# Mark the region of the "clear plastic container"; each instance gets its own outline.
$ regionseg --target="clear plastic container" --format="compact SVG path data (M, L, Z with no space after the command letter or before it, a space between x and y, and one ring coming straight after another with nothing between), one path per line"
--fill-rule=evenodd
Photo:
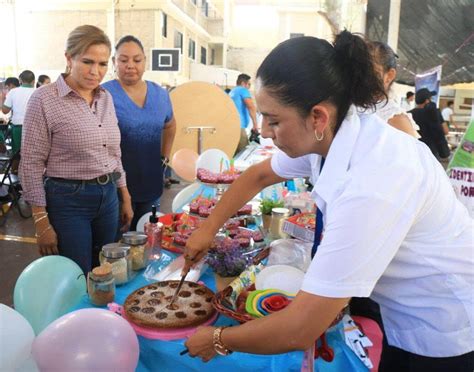
M289 213L290 213L289 209L285 208L273 208L272 211L271 224L270 222L269 234L272 239L283 239L288 238L288 234L284 233L282 229L284 220L289 217Z
M114 301L115 293L115 281L112 270L112 266L109 262L104 262L104 264L100 266L95 268L90 272L88 273L87 282L88 293L91 303L97 306L105 306L109 303L111 303Z
M130 252L130 246L119 243L109 243L111 244L104 245L99 255L99 260L102 265L107 262L111 264L113 276L115 280L115 284L118 285L126 283L133 279L134 275L132 269L132 258Z
M142 232L132 231L123 234L121 242L131 247L130 248L130 253L132 261L132 269L136 271L144 268L148 265L151 251L151 248L149 244L147 244L148 237Z

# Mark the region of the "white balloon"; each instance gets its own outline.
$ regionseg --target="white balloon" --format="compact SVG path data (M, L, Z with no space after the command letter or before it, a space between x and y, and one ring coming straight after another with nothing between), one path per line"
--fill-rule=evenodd
M223 164L222 171L227 170L226 162L229 162L229 158L224 151L217 149L208 149L201 154L198 159L196 165L197 168L203 168L216 173L220 172L221 159L223 159Z
M21 366L27 359L31 357L31 350L34 337L34 332L31 326L25 318L19 313L13 309L3 304L0 304L0 371L11 371Z
M32 355L27 359L19 366L15 369L15 372L39 372L39 369Z

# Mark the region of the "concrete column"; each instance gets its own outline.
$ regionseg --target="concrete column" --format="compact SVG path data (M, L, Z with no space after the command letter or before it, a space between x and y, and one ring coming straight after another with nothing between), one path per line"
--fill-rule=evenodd
M399 29L400 18L401 0L391 0L390 3L389 19L387 44L396 52L398 47L398 43Z

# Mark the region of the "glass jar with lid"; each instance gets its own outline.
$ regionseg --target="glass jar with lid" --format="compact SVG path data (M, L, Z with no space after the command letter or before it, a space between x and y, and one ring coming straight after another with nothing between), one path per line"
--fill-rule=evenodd
M269 234L272 239L281 239L288 238L288 235L282 231L283 223L285 219L289 217L289 213L290 213L288 208L273 208L272 211L271 224L270 222Z
M109 303L114 302L115 292L115 280L112 271L112 266L109 262L105 262L104 264L100 266L95 268L90 272L88 273L87 282L88 293L91 303L97 306L105 306Z
M130 253L132 260L132 269L136 271L144 268L148 265L149 259L151 252L151 247L147 243L148 237L144 232L130 231L123 234L122 237L122 243L127 244L130 248Z
M126 283L133 278L132 265L132 259L130 253L130 247L126 245L119 243L111 243L103 246L101 251L99 255L99 259L102 266L106 262L110 263L112 267L112 272L115 280L115 284L118 285Z

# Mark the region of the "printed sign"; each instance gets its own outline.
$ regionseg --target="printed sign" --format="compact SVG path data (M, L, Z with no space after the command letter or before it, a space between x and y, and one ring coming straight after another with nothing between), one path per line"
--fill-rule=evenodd
M170 48L168 49L151 49L151 71L169 71L180 72L180 48Z
M427 88L430 91L436 91L437 95L432 97L432 102L435 102L438 107L439 103L439 95L442 66L440 65L431 69L416 75L415 78L415 90L417 91L423 88Z
M448 175L458 198L467 208L470 216L474 218L474 120L472 118L464 136L455 152L453 157L448 167Z

